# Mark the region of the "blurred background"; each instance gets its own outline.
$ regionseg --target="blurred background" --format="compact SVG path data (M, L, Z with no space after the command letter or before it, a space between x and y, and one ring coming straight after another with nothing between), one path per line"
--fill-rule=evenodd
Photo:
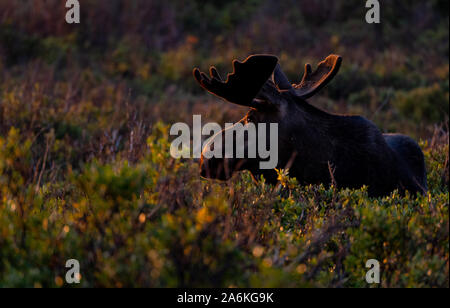
M330 1L326 0L81 0L81 24L66 24L66 9L64 0L0 0L0 286L64 286L65 260L72 258L80 259L84 286L365 286L363 261L374 256L383 262L383 286L448 286L448 133L449 99L449 0L410 0L380 1L381 24L368 24L365 20L367 9L363 0ZM242 119L247 109L227 103L203 90L191 76L194 66L205 71L214 64L223 75L231 71L232 59L242 60L252 53L270 53L279 57L281 66L293 83L300 82L305 62L314 65L333 52L343 57L343 65L334 80L308 102L329 112L359 114L375 122L382 131L408 134L420 142L427 159L430 196L403 199L396 194L382 201L372 200L359 191L339 192L323 187L299 187L293 179L281 177L282 191L252 182L246 174L227 185L200 181L196 163L173 160L168 153L168 125L180 121L191 123L193 114L201 114L203 122L232 122Z
M284 1L264 0L235 1L177 0L146 0L124 1L117 0L81 1L81 24L67 24L64 19L67 10L61 1L53 0L6 1L0 0L0 48L1 88L14 92L19 82L27 91L39 84L39 93L57 101L64 101L66 113L55 112L53 120L40 101L24 105L20 112L33 114L35 123L53 121L52 126L76 119L56 119L65 115L70 108L87 101L98 107L101 116L119 111L124 101L139 109L139 116L148 123L161 119L167 122L190 119L193 111L202 114L207 120L237 120L245 110L225 103L207 94L195 83L191 73L195 65L204 70L215 64L224 75L231 70L231 59L242 59L253 53L271 53L279 56L282 66L293 83L301 79L304 63L315 64L333 52L343 56L343 66L339 74L323 93L311 99L311 103L332 112L356 113L364 115L376 123L384 131L398 131L411 134L416 138L427 138L448 119L449 33L448 0L381 2L381 24L369 24L365 22L365 1L288 0ZM1 128L14 124L4 109ZM123 125L124 118L105 122L109 125ZM75 127L78 123L65 123Z

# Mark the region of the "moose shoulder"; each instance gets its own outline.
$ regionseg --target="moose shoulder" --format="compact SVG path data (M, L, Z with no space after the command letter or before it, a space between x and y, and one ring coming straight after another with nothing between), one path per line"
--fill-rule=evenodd
M278 159L277 168L289 168L291 177L296 177L300 184L336 183L338 187L358 188L367 184L370 196L385 196L397 188L402 194L407 190L412 193L425 192L427 188L425 166L423 153L415 141L409 137L399 134L384 134L370 121L360 116L354 116L330 114L309 104L306 99L314 95L322 88L337 74L342 60L340 56L331 55L319 64L314 73L308 63L300 84L291 84L281 69L277 57L270 55L252 55L242 62L233 61L233 73L228 74L226 81L222 79L215 67L210 67L210 77L198 69L194 69L194 76L201 86L210 92L232 103L250 107L249 113L239 122L245 124L278 123ZM246 169L256 176L262 175L270 182L276 182L277 176L274 170L261 169L258 164L263 158L207 158L202 156L201 165L201 175L209 178L228 179L237 171ZM210 142L205 146L204 151L209 150L214 143ZM249 143L247 139L243 144L237 145L245 148ZM215 137L221 137L222 132Z

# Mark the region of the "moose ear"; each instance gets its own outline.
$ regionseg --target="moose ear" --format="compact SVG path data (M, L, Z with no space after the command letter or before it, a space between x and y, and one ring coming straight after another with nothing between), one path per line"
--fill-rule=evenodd
M196 67L193 72L194 77L201 86L210 92L233 103L246 106L255 107L253 100L256 96L262 87L270 77L278 61L277 57L270 55L264 55L252 55L242 62L235 60L233 62L233 73L227 75L227 81L223 81L214 66L210 68L210 78Z
M310 64L305 64L305 71L302 80L299 84L294 84L293 86L296 96L304 99L308 98L312 96L322 89L325 85L329 83L337 73L341 65L342 57L337 55L329 55L326 59L319 63L317 68L313 73Z

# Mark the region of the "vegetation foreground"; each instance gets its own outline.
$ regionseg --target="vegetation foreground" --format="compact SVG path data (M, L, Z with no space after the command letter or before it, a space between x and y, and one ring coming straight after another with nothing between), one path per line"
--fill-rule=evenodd
M118 159L108 163L93 162L85 165L77 172L68 169L65 180L41 186L34 185L26 179L33 178L30 156L31 139L21 140L19 130L11 129L6 138L0 138L0 172L1 202L0 215L1 247L0 286L62 286L66 260L74 258L81 262L82 286L133 287L201 286L274 287L338 286L365 287L365 261L377 258L382 264L381 285L387 287L448 286L448 175L445 183L442 172L443 165L448 158L448 147L424 147L429 168L429 195L416 197L408 196L402 198L396 193L384 198L374 199L367 197L366 190L337 190L320 186L299 187L286 173L280 172L280 184L275 187L265 184L262 179L256 186L246 172L226 184L200 180L196 163L175 160L170 157L166 126L159 125L148 141L149 152L132 165L126 160ZM54 141L52 147L59 147Z

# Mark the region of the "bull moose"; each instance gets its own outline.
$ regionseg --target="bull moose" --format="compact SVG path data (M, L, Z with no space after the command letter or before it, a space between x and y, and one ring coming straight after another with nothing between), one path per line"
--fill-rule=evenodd
M397 188L399 192L422 193L427 190L426 174L424 156L418 144L410 137L399 134L384 134L370 121L360 116L331 114L315 107L306 101L332 80L339 70L342 60L339 55L331 55L318 64L317 68L313 72L310 64L306 64L303 78L299 84L291 84L279 65L278 58L272 55L252 55L242 62L233 60L233 72L227 76L226 80L222 79L215 67L210 67L210 77L195 67L193 74L198 83L206 90L230 102L250 108L241 123L278 123L278 168L289 168L290 175L296 178L300 184L336 183L337 187L359 188L367 184L369 196L375 197L388 195ZM259 168L257 163L262 158L207 158L202 155L200 165L202 177L227 180L238 170L248 170L255 176L263 175L268 183L277 183L277 174L275 170L264 170ZM202 151L212 146L209 142Z

